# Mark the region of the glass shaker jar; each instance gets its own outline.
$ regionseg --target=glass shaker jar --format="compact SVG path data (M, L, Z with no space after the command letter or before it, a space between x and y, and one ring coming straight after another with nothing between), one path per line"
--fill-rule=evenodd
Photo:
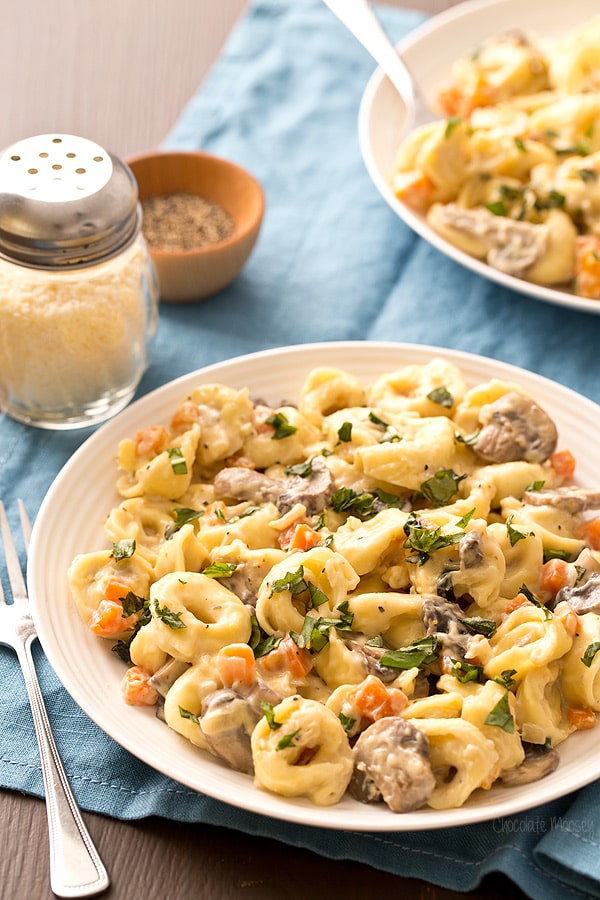
M66 134L51 134L27 138L0 153L0 409L15 419L45 429L68 429L89 425L108 418L129 403L146 368L150 343L158 322L158 285L141 231L141 211L135 177L123 162L90 140Z

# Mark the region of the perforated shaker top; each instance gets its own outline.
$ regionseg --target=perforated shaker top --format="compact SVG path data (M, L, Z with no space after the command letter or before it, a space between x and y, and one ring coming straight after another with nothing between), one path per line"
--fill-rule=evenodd
M124 249L136 236L141 224L137 185L129 168L119 159L88 139L66 134L44 134L22 140L5 149L0 155L0 256L23 265L44 268L84 266L109 258Z

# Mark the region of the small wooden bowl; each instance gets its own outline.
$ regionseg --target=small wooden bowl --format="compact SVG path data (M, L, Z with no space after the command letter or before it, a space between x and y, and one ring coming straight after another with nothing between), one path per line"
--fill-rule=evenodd
M132 157L126 160L137 182L140 201L154 196L178 193L193 193L222 206L234 221L234 232L222 241L192 249L177 250L148 247L158 280L161 300L167 303L190 303L205 299L222 289L237 277L249 257L259 234L264 212L264 193L258 181L243 168L222 158L199 151L156 151Z

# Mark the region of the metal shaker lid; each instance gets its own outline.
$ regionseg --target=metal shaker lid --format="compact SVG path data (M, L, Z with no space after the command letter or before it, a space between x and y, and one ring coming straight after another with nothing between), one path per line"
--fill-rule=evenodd
M88 139L66 134L45 134L21 140L0 153L0 256L17 263L36 268L68 268L87 265L109 258L124 249L136 236L141 226L141 216L136 179L125 163Z

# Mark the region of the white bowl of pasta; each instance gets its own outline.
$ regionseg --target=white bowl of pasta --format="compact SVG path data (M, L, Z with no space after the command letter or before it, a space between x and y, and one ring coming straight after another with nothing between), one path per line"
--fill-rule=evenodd
M600 79L597 60L600 42L600 21L595 0L576 0L567 6L536 0L470 0L439 14L412 32L398 47L438 122L407 135L404 103L381 70L376 70L364 91L359 116L359 136L363 158L374 184L392 209L418 234L458 264L519 293L578 310L600 314L600 267L598 263L596 182L600 165L597 122L600 113L596 83L583 85L574 77L584 69ZM566 37L572 44L557 51L552 42ZM541 69L548 77L534 81L534 73ZM586 34L594 47L580 46ZM584 27L595 19L594 29Z
M564 604L548 609L549 587L542 579L545 555L561 557L569 572L579 571L586 538L558 496L558 507L539 506L535 496L570 479L567 463L577 457L577 484L592 486L596 474L591 450L600 439L596 404L553 382L503 363L440 348L386 343L350 342L299 346L256 353L207 367L169 383L138 401L87 440L60 473L42 503L30 547L29 587L41 642L58 677L84 711L123 747L160 772L221 801L272 817L321 827L370 831L431 829L480 821L526 809L576 789L595 778L600 750L590 706L600 710L600 660L579 661L600 634L600 618L589 612L584 637L576 637L579 617ZM354 783L359 741L391 724L401 736L391 749L410 746L431 766L414 807L397 812ZM544 444L525 460L494 463L472 434L484 434L479 412L507 399L530 398L546 413ZM543 778L513 785L505 773L520 770L526 744L556 757ZM233 740L240 754L223 752L220 712L231 700L244 706ZM83 505L76 489L82 469L93 473ZM129 646L126 664L110 649L120 640ZM250 694L258 701L250 727L246 719ZM121 604L119 627L115 626L112 599ZM531 635L526 654L519 649L524 633ZM146 596L147 619L135 603ZM110 468L117 451L121 469Z

